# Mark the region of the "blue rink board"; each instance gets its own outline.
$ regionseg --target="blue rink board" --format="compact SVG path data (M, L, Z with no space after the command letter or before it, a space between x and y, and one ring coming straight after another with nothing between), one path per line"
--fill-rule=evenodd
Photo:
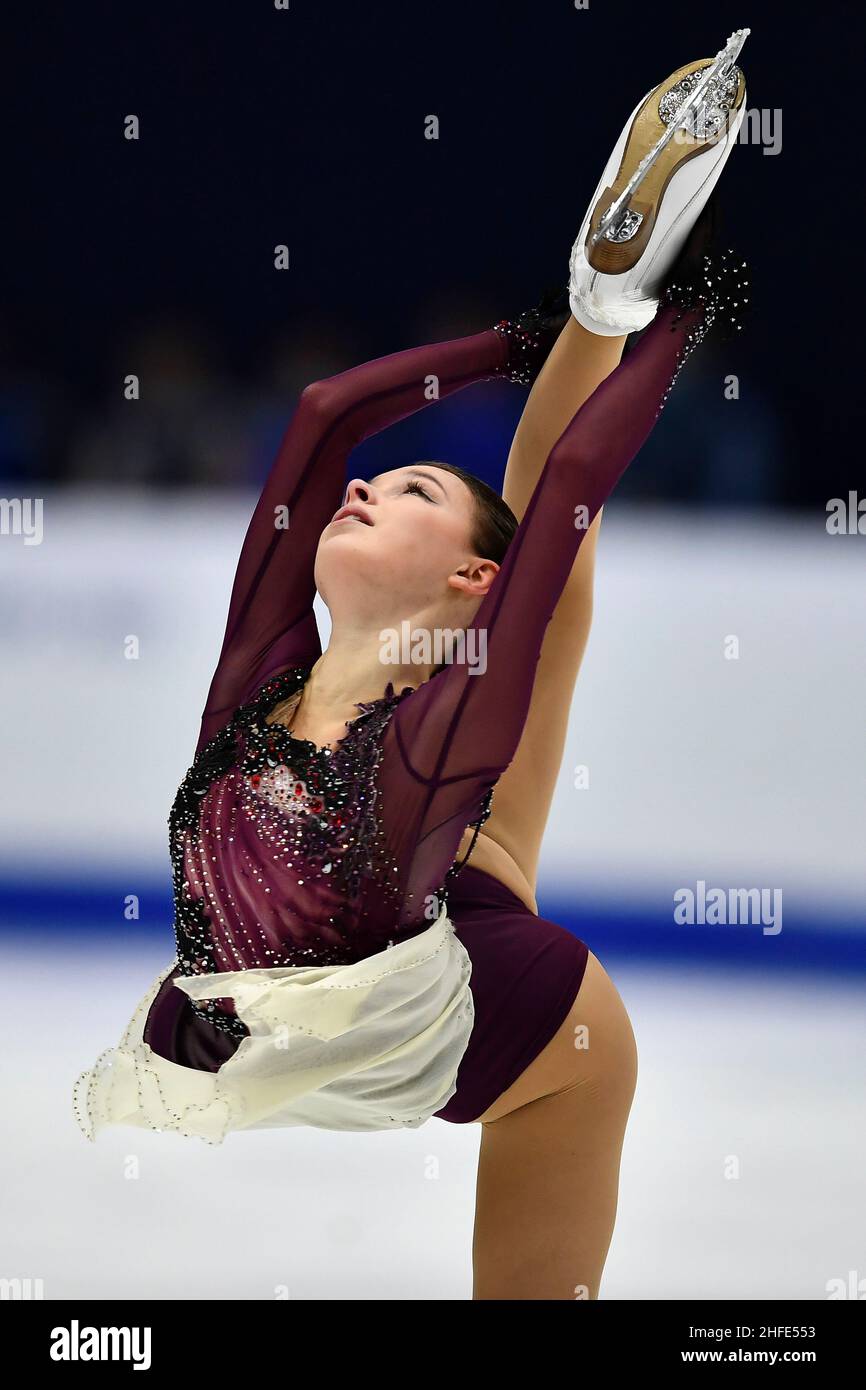
M661 903L657 893L617 906L615 902L586 900L577 908L573 892L539 891L539 913L582 938L600 959L617 956L653 964L665 962L698 965L711 962L742 966L759 971L782 969L866 974L866 921L862 918L800 909L785 901L781 932L765 932L759 924L676 925L671 902ZM173 912L169 877L150 876L130 885L130 875L122 882L104 877L40 878L8 873L0 875L0 934L8 941L27 940L29 929L36 925L42 938L48 932L67 938L113 937L130 945L162 939L172 942ZM132 891L138 896L138 920L124 917L126 899Z

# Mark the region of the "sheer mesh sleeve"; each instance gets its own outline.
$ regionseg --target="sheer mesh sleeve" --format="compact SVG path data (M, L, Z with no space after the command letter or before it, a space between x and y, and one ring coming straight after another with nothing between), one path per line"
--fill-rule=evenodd
M437 901L466 826L478 818L490 790L513 759L524 728L545 632L588 528L651 431L690 345L703 335L712 308L701 298L688 308L664 300L651 326L575 415L551 451L508 552L467 633L467 645L480 659L476 665L456 659L398 703L383 735L377 794L380 822L398 887L397 927L414 926L438 910ZM291 667L312 665L321 653L313 609L315 555L321 533L343 500L347 457L359 443L389 425L479 380L503 378L529 383L550 344L506 320L478 334L390 354L308 386L301 396L247 531L232 592L224 640L202 720L199 750L268 679Z
M206 702L196 752L202 748L264 681L294 665L312 665L322 652L313 610L315 555L321 533L342 502L348 454L361 442L386 427L476 381L508 375L509 340L492 328L473 335L396 352L310 385L303 390L249 525L234 580L223 643Z
M690 346L704 334L706 310L700 302L686 312L667 302L627 356L582 405L553 447L502 564L474 619L476 647L466 650L484 658L475 674L467 660L453 661L401 701L385 731L380 779L380 809L386 836L399 864L404 897L400 924L404 927L433 914L430 903L452 863L465 827L477 816L485 795L515 756L527 715L544 634L589 526L649 434Z

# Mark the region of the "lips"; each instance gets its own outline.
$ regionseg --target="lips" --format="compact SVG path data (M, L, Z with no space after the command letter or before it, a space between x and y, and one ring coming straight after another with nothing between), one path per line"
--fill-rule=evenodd
M339 521L353 518L357 521L367 525L372 526L373 524L372 520L364 509L357 504L351 504L340 509L333 518L331 525Z

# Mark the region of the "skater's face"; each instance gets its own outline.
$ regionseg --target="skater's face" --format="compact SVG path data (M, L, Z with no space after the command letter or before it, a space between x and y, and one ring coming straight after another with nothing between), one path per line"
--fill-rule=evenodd
M458 476L427 462L389 470L368 482L353 478L347 489L342 506L320 536L314 573L317 587L334 616L335 607L363 622L365 617L374 622L393 616L427 616L432 624L440 618L468 624L499 568L496 562L477 555L471 546L475 527L475 498ZM358 515L341 520L344 507Z

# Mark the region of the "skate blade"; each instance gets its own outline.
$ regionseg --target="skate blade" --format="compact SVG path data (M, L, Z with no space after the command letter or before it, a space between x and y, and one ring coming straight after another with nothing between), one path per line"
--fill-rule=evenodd
M674 89L691 75L714 63L716 59L700 59L680 67L652 91L633 120L619 168L612 184L603 189L593 209L586 240L585 251L589 265L600 273L624 274L637 263L647 246L669 181L682 165L722 140L740 112L746 93L745 77L738 68L732 68L731 75L736 83L718 121L702 136L684 127L658 151L612 226L602 234L601 222L614 202L621 196L640 165L667 132L672 115L681 104ZM697 109L706 116L706 108L702 103Z

